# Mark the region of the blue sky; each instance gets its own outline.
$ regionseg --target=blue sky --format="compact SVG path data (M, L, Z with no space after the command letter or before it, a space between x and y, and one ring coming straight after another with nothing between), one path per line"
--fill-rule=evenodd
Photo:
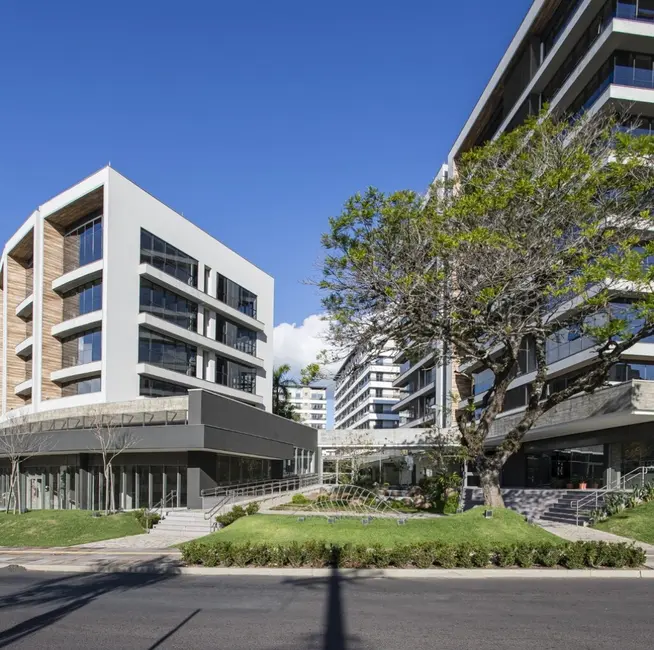
M532 0L465 0L457 3L443 0L277 0L96 2L7 0L0 5L0 239L4 241L36 206L107 162L276 278L276 323L298 323L321 310L317 291L301 282L316 274L322 231L349 195L372 184L386 190L406 187L423 190L435 174Z

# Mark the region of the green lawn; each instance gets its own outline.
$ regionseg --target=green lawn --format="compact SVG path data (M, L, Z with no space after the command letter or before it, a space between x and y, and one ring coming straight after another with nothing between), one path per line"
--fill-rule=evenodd
M608 520L597 524L594 527L601 530L647 543L654 544L654 502L650 502L624 511L616 515L611 516Z
M462 514L430 519L411 519L402 527L393 519L375 519L368 525L364 526L359 519L341 519L330 525L324 516L308 516L304 522L298 522L297 517L285 515L258 515L242 518L226 528L197 541L210 543L214 541L286 543L291 541L320 540L336 543L379 543L388 547L396 544L436 540L449 543L465 541L495 543L506 543L524 541L548 541L557 542L561 539L536 526L526 523L523 517L510 510L495 510L492 519L483 519L483 508L476 508Z
M0 546L21 547L46 547L67 546L138 534L145 532L131 513L123 513L95 518L91 516L91 512L82 510L38 510L19 515L0 513Z

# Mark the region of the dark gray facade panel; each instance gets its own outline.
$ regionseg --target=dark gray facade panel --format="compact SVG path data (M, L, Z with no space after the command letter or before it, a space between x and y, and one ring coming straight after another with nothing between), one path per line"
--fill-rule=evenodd
M299 423L271 414L262 410L222 396L200 390L190 390L189 395L189 422L192 426L201 424L232 432L246 434L266 439L279 441L296 447L316 451L318 441L318 434L317 430Z

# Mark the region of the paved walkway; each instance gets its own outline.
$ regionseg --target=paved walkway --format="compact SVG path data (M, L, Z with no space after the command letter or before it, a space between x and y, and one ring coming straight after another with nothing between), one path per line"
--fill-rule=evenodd
M575 525L555 522L542 521L538 524L545 530L564 539L571 541L603 541L613 543L619 543L621 542L629 544L634 543L645 551L647 555L646 567L654 568L654 545L641 542L589 527Z
M143 550L168 548L197 538L203 535L196 533L172 533L154 532L149 534L142 534L77 545L70 548L93 549L114 549L121 550L125 549L136 550Z

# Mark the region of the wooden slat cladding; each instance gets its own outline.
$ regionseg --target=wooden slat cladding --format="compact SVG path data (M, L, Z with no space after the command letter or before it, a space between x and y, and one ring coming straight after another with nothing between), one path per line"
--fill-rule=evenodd
M91 213L98 210L102 210L103 206L103 202L104 188L101 186L50 215L46 217L47 222L55 226L61 231L65 230L82 218Z
M63 274L63 261L64 239L63 234L48 219L43 222L43 239L44 243L43 258L43 295L42 318L42 352L41 400L56 399L62 396L61 388L50 380L51 372L61 369L62 353L61 343L51 335L52 326L61 323L63 311L63 299L52 288L53 281Z
M19 261L8 255L7 260L7 389L7 411L25 405L25 399L15 395L15 389L17 385L25 381L31 374L31 358L26 361L15 354L15 347L29 336L31 329L31 323L27 323L15 314L16 308L26 297L26 278L27 270ZM28 374L28 363L30 367Z

